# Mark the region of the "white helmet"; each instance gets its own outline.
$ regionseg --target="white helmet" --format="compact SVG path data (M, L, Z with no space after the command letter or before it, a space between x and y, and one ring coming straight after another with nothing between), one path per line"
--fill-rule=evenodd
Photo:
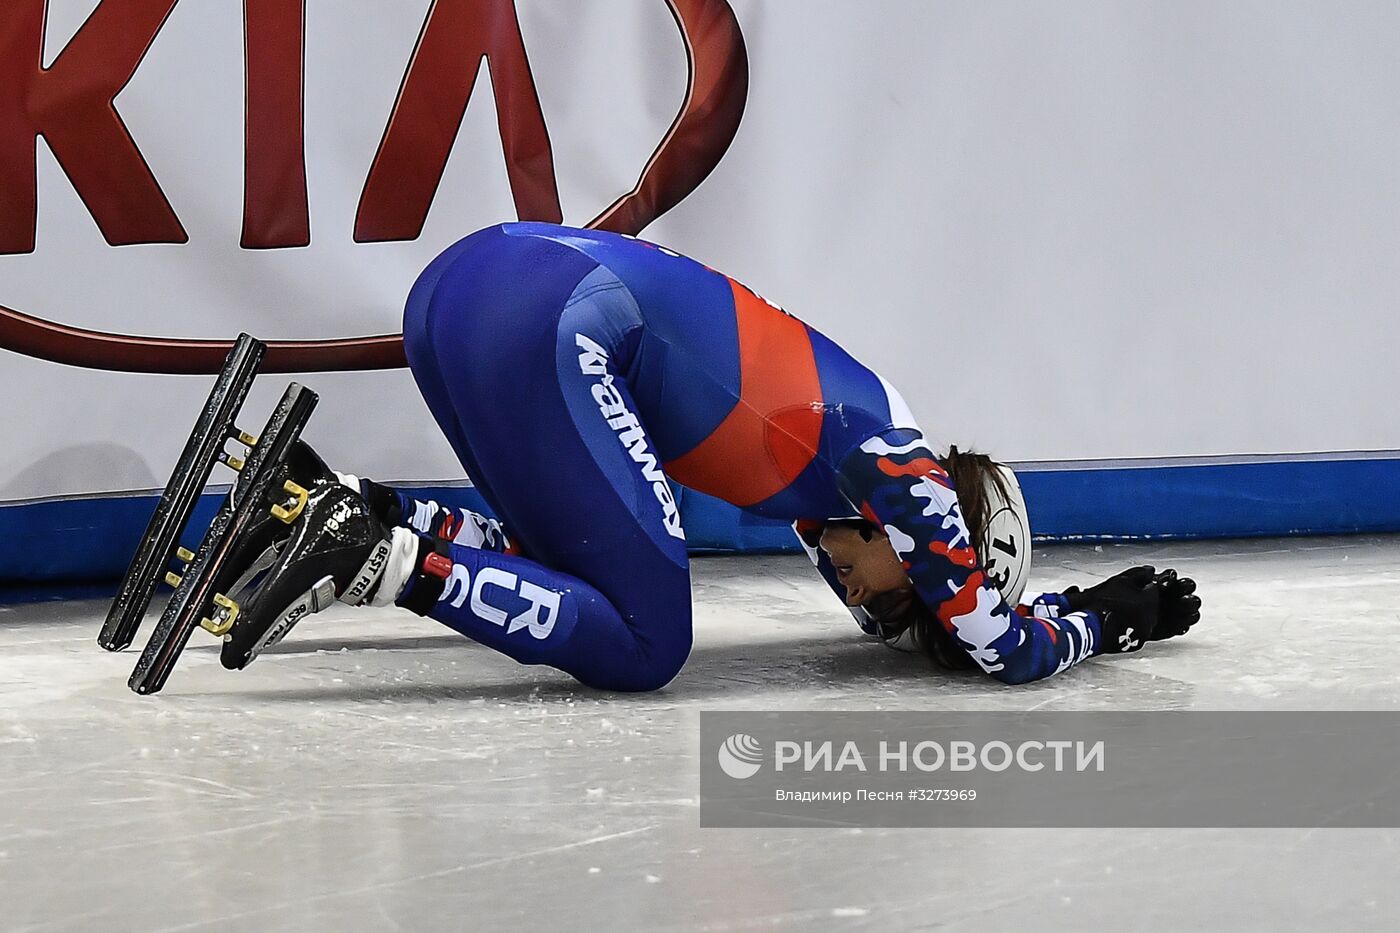
M1005 601L1013 607L1017 604L1028 582L1032 552L1030 522L1024 498L1014 472L1006 465L998 463L997 467L1005 486L1005 492L989 477L984 488L989 518L986 529L975 546L987 577L1001 592Z

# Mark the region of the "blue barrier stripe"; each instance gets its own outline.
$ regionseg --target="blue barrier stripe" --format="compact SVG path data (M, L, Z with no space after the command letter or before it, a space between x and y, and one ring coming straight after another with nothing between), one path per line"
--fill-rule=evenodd
M1400 458L1321 461L1288 461L1124 469L1040 471L1019 474L1036 535L1055 541L1079 538L1206 538L1400 531Z
M1261 459L1203 462L1089 466L1077 461L1071 469L1040 463L1018 471L1037 540L1103 540L1267 536L1400 531L1400 456L1367 454L1343 459ZM53 499L0 505L0 583L19 584L39 582L113 579L121 575L153 511L157 496L150 494ZM684 489L679 496L691 551L756 553L798 550L787 524L747 515L710 497ZM202 498L184 543L196 543L224 494L211 493ZM412 484L414 493L428 499L449 495L480 503L476 490L444 484Z

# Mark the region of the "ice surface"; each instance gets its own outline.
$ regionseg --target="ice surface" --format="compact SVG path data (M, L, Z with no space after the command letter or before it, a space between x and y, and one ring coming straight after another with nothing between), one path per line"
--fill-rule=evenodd
M695 562L696 650L682 676L663 692L632 697L581 690L560 672L520 666L428 621L394 610L334 610L302 624L285 643L240 674L220 669L215 642L198 633L161 696L138 698L124 686L136 654L108 655L94 644L105 605L82 601L0 607L0 930L877 929L1397 929L1400 832L1384 830L701 830L698 826L698 711L711 709L1395 709L1400 701L1400 537L1277 541L1057 547L1038 552L1033 589L1089 582L1139 561L1176 566L1199 580L1206 617L1192 635L1127 658L1099 659L1038 685L1006 688L979 674L934 675L921 660L863 640L802 557L705 559Z

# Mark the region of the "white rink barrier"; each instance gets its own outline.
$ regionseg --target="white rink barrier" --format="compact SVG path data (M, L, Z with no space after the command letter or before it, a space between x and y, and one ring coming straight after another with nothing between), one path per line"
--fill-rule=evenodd
M899 387L931 437L1036 465L1024 483L1037 533L1055 537L1246 534L1398 528L1394 448L1400 447L1393 342L1400 189L1392 185L1399 6L1301 2L987 3L730 0L395 0L305 4L14 0L0 5L0 307L0 360L8 431L0 471L0 580L107 575L145 523L139 493L163 486L208 383L188 374L214 352L193 347L161 356L131 346L96 350L65 330L182 340L227 339L242 330L283 342L397 334L403 299L418 270L445 245L486 224L522 216L639 231L745 281L846 346ZM345 370L356 362L393 365L392 339L363 356L313 355L301 375L324 399L307 435L335 465L387 480L458 483L462 473L403 369ZM685 496L693 540L728 549L778 546L778 531ZM269 409L281 378L256 387L249 405ZM35 319L58 328L36 345Z

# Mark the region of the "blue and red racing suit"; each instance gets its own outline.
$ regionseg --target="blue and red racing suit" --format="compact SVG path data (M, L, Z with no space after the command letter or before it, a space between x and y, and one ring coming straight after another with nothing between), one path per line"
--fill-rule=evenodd
M452 573L430 616L523 662L551 664L598 688L628 690L660 688L680 671L691 645L690 585L684 528L669 479L757 514L792 521L826 581L844 603L846 591L813 536L824 520L861 516L885 529L919 596L961 648L987 673L1010 684L1040 679L1100 652L1100 620L1094 613L1070 613L1054 593L1014 610L982 571L951 484L895 388L823 335L732 279L676 253L630 237L540 223L509 223L481 230L451 246L424 271L408 297L404 331L408 360L421 392L474 483L506 527L484 525L448 503L441 507L449 532L466 527L471 540L451 547ZM440 508L401 494L402 508L420 530L443 531L427 517Z

